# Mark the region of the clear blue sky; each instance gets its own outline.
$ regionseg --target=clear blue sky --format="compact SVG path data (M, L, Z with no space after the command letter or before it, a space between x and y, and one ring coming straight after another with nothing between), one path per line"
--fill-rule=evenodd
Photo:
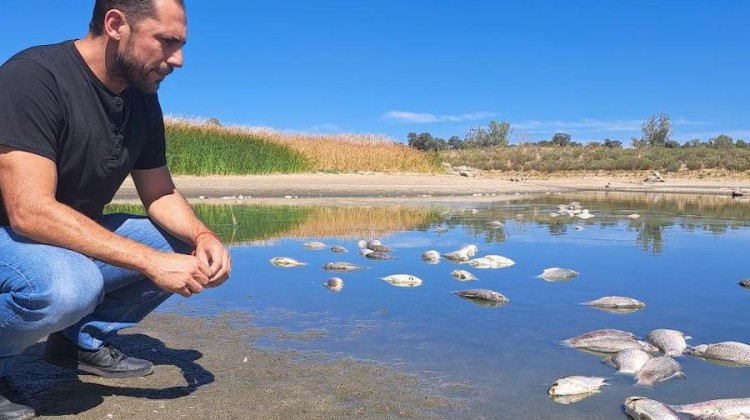
M160 96L165 113L179 116L216 117L226 123L305 131L379 133L404 142L408 132L429 132L438 137L464 136L468 129L493 120L510 122L514 128L513 139L548 140L556 131L569 132L576 141L618 139L627 145L631 137L640 135L640 124L653 113L666 112L673 121L674 137L681 142L696 137L706 140L721 133L750 141L750 0L517 1L453 0L340 0L298 1L264 0L187 0L189 32L185 67L172 74L162 85ZM23 48L85 36L94 0L0 0L0 62Z

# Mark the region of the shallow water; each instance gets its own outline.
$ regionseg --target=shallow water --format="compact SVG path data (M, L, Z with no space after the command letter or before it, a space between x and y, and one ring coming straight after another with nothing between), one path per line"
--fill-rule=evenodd
M234 206L228 217L225 210L203 209L225 239L232 240L233 278L223 286L187 300L174 296L159 310L193 314L214 314L230 311L247 311L257 316L257 324L285 331L258 343L268 347L327 352L338 356L375 360L441 383L449 394L468 399L470 417L503 418L625 418L620 405L627 396L639 395L674 404L719 398L750 397L750 368L728 368L687 355L679 358L687 377L648 387L634 386L632 377L617 375L596 356L556 345L559 341L597 328L620 328L644 337L655 328L675 328L693 337L688 345L732 340L750 343L750 292L736 283L749 276L750 204L721 197L673 196L650 194L561 195L477 205L445 204L422 208L265 208ZM613 377L602 392L575 404L562 405L549 400L546 390L555 379L571 374ZM513 259L517 264L504 269L477 269L443 260L433 266L420 260L421 253L429 249L448 252L467 244L479 246L478 256L495 253ZM613 314L579 304L606 295L630 296L646 303L645 309L629 314ZM489 288L505 294L511 302L501 307L481 307L449 292L469 288ZM358 255L356 241L379 237L398 260L372 261ZM587 220L549 216L559 204L579 201L596 216ZM576 269L581 274L569 282L547 282L537 277L545 267ZM379 278L396 273L409 273L425 280L419 288L397 288ZM325 272L323 264L346 260L369 268L349 273ZM346 254L304 248L301 244L313 240L349 248ZM308 263L304 267L278 268L267 260L284 255ZM460 267L477 275L478 282L458 282L449 273ZM332 276L344 278L344 290L335 294L321 285ZM495 219L506 224L495 230L486 224ZM449 230L440 236L434 231L440 225ZM637 219L626 218L631 212L642 215Z

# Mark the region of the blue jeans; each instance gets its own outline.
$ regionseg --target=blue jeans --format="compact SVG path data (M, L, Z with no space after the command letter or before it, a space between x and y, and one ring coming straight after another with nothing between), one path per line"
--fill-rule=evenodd
M108 264L67 249L38 243L16 234L8 227L0 227L0 377L9 375L15 357L42 338L60 330L64 336L82 348L96 350L119 330L135 325L172 294L161 289L140 273ZM140 242L158 250L169 252L189 253L192 248L156 226L148 218L124 214L112 214L101 217L100 224L116 234Z

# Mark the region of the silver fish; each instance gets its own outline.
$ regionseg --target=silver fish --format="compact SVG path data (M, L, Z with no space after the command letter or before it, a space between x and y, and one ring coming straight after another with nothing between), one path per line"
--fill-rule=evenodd
M576 394L555 396L550 396L550 400L556 403L561 404L567 405L569 404L576 403L592 396L598 393L598 392L592 392Z
M478 252L478 247L475 245L468 245L463 247L458 250L444 254L443 253L443 257L453 262L466 262Z
M381 244L369 244L366 248L369 249L379 253L384 253L389 252L392 250L390 248Z
M618 338L610 338L590 342L584 345L578 345L573 347L583 350L600 354L616 353L626 349L639 349L648 352L658 352L658 349L649 343L638 340Z
M439 235L440 235L447 232L449 230L446 228L441 226L437 228L433 231L436 233Z
M308 242L303 244L304 247L311 249L322 249L327 248L327 245L321 242L315 241L311 241L313 242Z
M366 268L366 267L361 266L347 262L334 262L332 263L328 263L323 266L323 269L329 271L342 271L346 272Z
M333 292L339 292L343 289L344 283L342 279L337 277L333 277L329 279L323 284Z
M563 281L568 281L573 279L579 275L579 273L573 270L568 269L566 268L552 267L550 268L544 269L542 273L538 277L550 282Z
M367 242L364 240L359 240L357 243L358 248L362 249L367 247Z
M366 256L371 253L376 252L367 248L362 248L360 249L359 249L358 253L363 256Z
M634 334L629 332L616 329L600 329L587 332L578 336L565 340L561 344L570 347L577 347L584 346L587 344L598 341L612 339L628 339L634 341L640 339Z
M635 219L640 218L640 215L635 213L631 214L630 213L627 217L631 219Z
M683 354L687 348L686 339L692 338L679 331L668 329L655 329L647 336L646 341L654 345L667 355L672 356L678 356Z
M496 221L491 221L487 223L490 228L496 229L504 227L504 225L502 222L498 221L494 220Z
M570 375L557 379L550 387L547 393L551 396L569 395L596 392L598 392L602 386L609 385L605 382L610 378L582 376L575 375Z
M509 299L500 293L492 290L486 289L468 289L470 290L454 291L453 293L459 296L467 299L482 300L491 302L504 303L509 302Z
M635 377L637 385L643 385L650 386L669 379L679 377L684 378L686 377L682 370L681 365L671 357L667 356L660 356L648 360Z
M294 259L287 257L275 257L269 260L274 266L283 267L288 267L301 266L306 265L306 263L298 261Z
M626 413L631 417L637 420L678 420L682 419L679 413L670 407L658 401L638 396L632 396L625 399L624 405Z
M363 247L370 248L370 246L382 245L381 241L377 239L373 239L365 242L365 246Z
M476 268L482 269L489 268L494 269L510 267L516 263L509 258L498 255L494 255L490 254L483 257L473 259L468 261L468 264Z
M385 253L381 252L374 251L363 255L367 258L373 260L390 260L397 259L397 258Z
M743 287L746 288L750 289L750 279L745 279L741 281L738 284Z
M646 305L642 302L633 298L620 296L606 296L594 300L588 301L583 303L583 305L593 306L603 308L612 308L616 309L621 308L642 308Z
M347 249L341 246L333 246L330 248L332 252L339 253L347 253L348 251Z
M611 358L603 360L604 362L613 366L617 369L618 373L629 374L637 374L648 360L651 359L651 355L643 350L634 348L628 348L630 349L625 349L615 354Z
M385 281L396 287L417 287L421 285L423 281L419 278L415 276L407 274L395 274L381 278Z
M451 272L451 274L456 280L463 281L468 281L477 280L477 277L471 273L465 270L455 270Z
M689 349L687 353L707 359L711 359L716 361L725 362L731 366L750 366L750 345L739 342L726 341L712 344L702 344Z
M695 418L712 418L735 419L750 418L750 398L736 398L734 399L722 399L710 400L691 404L673 405L672 408L679 412L689 414Z
M439 252L435 250L429 250L422 253L421 257L425 262L432 263L438 263L441 257L440 256Z

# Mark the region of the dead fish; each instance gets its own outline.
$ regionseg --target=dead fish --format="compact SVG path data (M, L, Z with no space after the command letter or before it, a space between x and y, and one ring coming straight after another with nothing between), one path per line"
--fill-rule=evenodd
M616 368L618 373L627 374L637 374L646 362L652 358L650 354L640 349L632 348L625 349L615 354L610 358L603 361L603 362Z
M505 303L509 302L509 299L500 293L492 290L486 289L468 289L470 290L454 291L453 293L463 298L477 300L482 300L492 302L501 303Z
M582 305L593 306L603 308L642 308L646 305L642 302L633 298L620 296L605 296L597 299L582 303Z
M610 378L587 376L569 375L556 380L550 387L548 391L549 395L554 396L580 394L585 393L598 392L602 386L609 385L605 382Z
M329 279L323 285L333 292L339 292L343 289L344 283L342 279L337 277L333 277Z
M466 262L477 253L478 249L476 245L468 245L459 249L459 250L443 254L443 257L453 262Z
M323 269L329 271L341 271L346 272L366 268L366 267L361 266L347 262L334 262L332 263L328 263L323 266Z
M682 371L681 365L674 359L669 356L660 356L648 360L637 374L635 378L638 385L642 385L651 386L663 381L673 378L686 378L685 374Z
M441 258L439 252L435 250L429 250L422 253L421 258L426 262L431 263L435 263L439 262L440 258Z
M654 353L658 352L658 348L644 341L631 339L615 338L610 338L608 339L602 339L585 343L587 344L572 346L581 350L592 352L598 354L603 354L616 353L626 349L639 349L647 352Z
M373 251L364 255L367 258L373 260L390 260L397 259L397 258L385 253Z
M568 281L573 279L579 275L579 273L573 270L568 269L566 268L553 267L544 269L542 273L538 277L550 282L563 281Z
M417 287L422 284L422 280L415 276L407 274L395 274L381 278L395 287Z
M638 396L632 396L625 399L624 404L626 413L631 417L637 420L681 420L682 418L679 413L667 405L658 401Z
M516 263L514 261L506 257L495 255L490 254L483 257L473 259L468 261L468 264L475 268L484 269L490 268L491 269L505 268L513 265Z
M738 284L743 287L746 288L750 289L750 279L745 279L741 281Z
M636 219L642 217L638 214L634 213L633 214L629 214L627 217L632 219Z
M347 253L348 251L347 249L341 246L333 246L330 248L332 252L339 253Z
M311 249L322 249L327 248L327 245L321 242L315 241L311 241L313 242L308 242L303 244L304 247Z
M686 353L704 358L723 362L727 362L731 366L750 366L750 345L739 342L728 341L710 344L702 344L691 348Z
M556 403L566 405L579 402L594 395L598 393L599 392L592 392L576 394L555 396L550 396L550 400Z
M362 248L360 249L359 249L358 253L363 256L366 256L371 253L376 252L367 248Z
M288 267L301 266L306 265L306 263L298 261L294 259L287 257L275 257L269 260L274 266L283 267Z
M487 223L490 228L496 229L504 227L504 225L502 222L498 221L491 221Z
M436 233L439 235L440 235L447 232L449 230L446 228L441 226L437 228L433 231Z
M595 216L593 214L589 213L589 210L588 209L584 209L579 213L574 215L577 217L581 219L587 219L592 218Z
M384 253L389 252L392 250L388 247L380 244L372 244L367 246L367 249L369 249L379 253Z
M634 334L626 331L615 329L600 329L587 332L578 336L562 341L561 344L570 347L580 347L598 341L612 339L624 339L636 341L640 338Z
M451 274L456 280L463 281L468 281L477 280L477 277L471 273L465 270L455 270L451 272Z
M366 248L370 248L372 246L377 246L382 245L381 241L377 239L374 239L366 241L365 246Z
M358 248L362 249L367 247L367 242L364 240L359 240L357 243Z
M721 399L711 400L690 404L675 405L671 406L676 411L688 414L697 419L707 419L711 418L722 419L737 419L750 418L750 398L735 398L733 399Z
M679 331L668 329L655 329L647 336L646 341L654 345L667 355L672 356L678 356L683 354L687 348L686 339L692 338Z

